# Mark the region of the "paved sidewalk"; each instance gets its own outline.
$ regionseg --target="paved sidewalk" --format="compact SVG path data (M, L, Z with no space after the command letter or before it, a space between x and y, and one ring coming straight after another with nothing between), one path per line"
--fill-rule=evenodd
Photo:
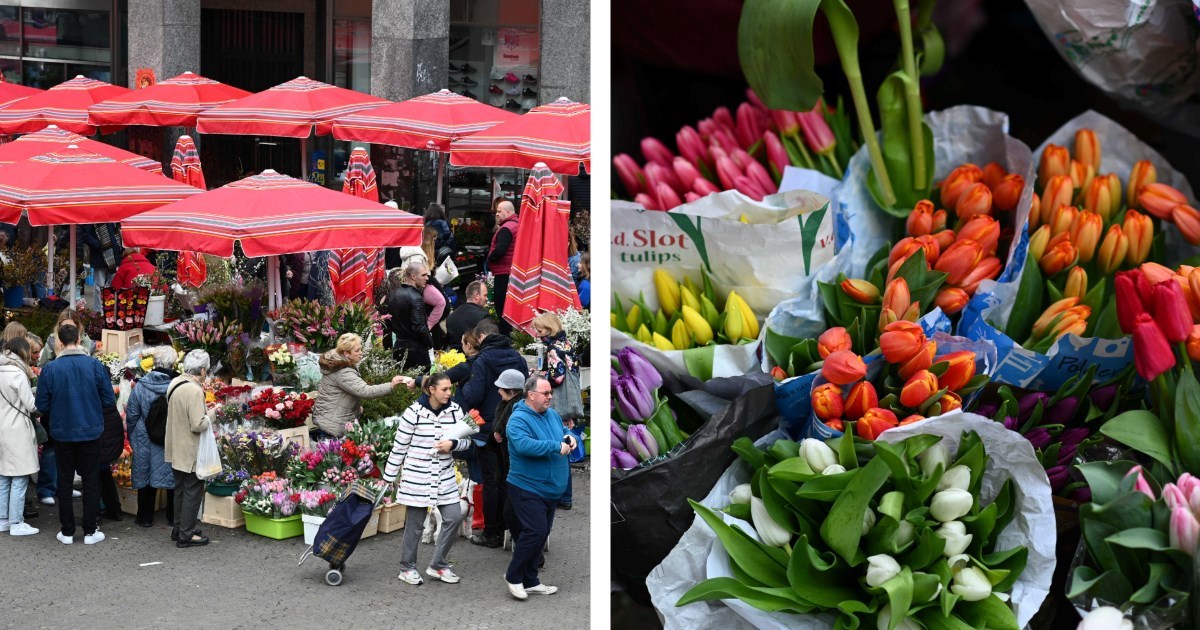
M557 512L542 580L560 588L558 594L517 601L510 596L502 578L511 553L474 546L459 537L449 558L462 579L456 586L426 579L422 586L410 586L397 579L402 530L363 540L348 562L343 585L331 588L323 582L327 564L313 557L297 568L297 561L306 547L301 538L279 541L209 525L201 526L213 541L206 547L178 549L169 538L170 529L160 511L152 528L136 527L129 515L121 522L104 522L100 527L108 538L95 546L84 545L78 528L74 544L67 546L56 541L57 512L55 507L39 506L41 515L29 522L42 530L35 536L19 538L0 533L0 566L4 567L0 600L0 627L15 628L314 628L321 627L364 628L393 627L460 630L512 628L527 630L589 627L589 495L587 471L573 470L574 510ZM422 570L432 555L433 545L421 545L418 563Z

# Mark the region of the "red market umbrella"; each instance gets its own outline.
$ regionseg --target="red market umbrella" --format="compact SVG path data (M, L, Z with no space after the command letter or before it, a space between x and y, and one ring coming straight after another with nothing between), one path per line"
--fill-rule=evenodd
M336 139L384 144L443 153L450 151L451 142L516 118L518 115L443 89L438 92L344 116L334 121L333 134ZM439 163L437 202L441 202L444 165Z
M553 103L537 107L509 122L452 142L450 161L455 166L506 167L532 169L536 163L543 163L553 172L572 175L578 174L580 161L590 172L590 106L561 98Z
M523 192L519 215L521 224L517 236L503 317L513 325L532 334L529 324L538 313L548 311L562 311L570 307L582 309L570 270L567 255L570 203L558 199L564 187L544 163L534 166Z
M42 130L22 135L12 142L0 146L0 164L23 161L36 156L64 149L70 145L75 145L81 150L107 157L120 163L152 173L162 174L162 167L159 162L64 130L55 125L50 125Z
M303 77L299 77L269 89L202 112L197 119L197 132L207 134L263 135L300 138L302 143L302 173L307 179L307 162L304 158L307 138L315 131L317 135L327 135L331 132L334 120L342 116L386 104L387 100Z
M127 125L196 127L196 116L201 112L251 95L251 93L190 72L189 71L143 89L133 91L91 106L88 110L88 123L97 126Z
M377 248L350 248L332 250L329 256L328 267L335 302L355 301L368 304L372 303L375 287L383 283L385 270L382 250ZM360 198L378 202L378 192L375 175L366 150L362 148L354 148L349 159L342 192Z
M29 97L0 110L0 133L6 134L25 133L37 131L53 124L62 129L88 136L96 134L98 128L88 122L88 108L97 103L128 93L130 89L84 77L80 75L43 92ZM120 129L120 125L100 127L100 132L107 133Z
M177 141L171 161L171 172L174 180L204 190L206 186L197 149L191 137L184 134ZM200 287L207 278L207 268L205 258L197 252L185 251L179 254L177 261L177 279L181 285Z
M0 108L3 108L21 100L44 92L44 90L3 81L2 76L0 76Z

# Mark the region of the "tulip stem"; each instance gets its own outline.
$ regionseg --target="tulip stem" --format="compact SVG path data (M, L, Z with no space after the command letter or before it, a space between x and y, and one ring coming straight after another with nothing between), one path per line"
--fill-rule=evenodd
M814 171L816 167L809 154L803 140L797 135L792 135L784 137L785 146L788 150L789 155L794 166L801 166Z
M922 112L919 90L919 75L916 68L911 22L912 18L908 0L894 0L898 20L901 42L901 56L905 73L910 80L904 82L910 140L910 150L912 158L913 180L913 190L924 190L926 184L925 153L921 116Z
M918 8L917 27L918 31L923 31L930 27L932 22L932 14L936 4L936 0L921 0Z

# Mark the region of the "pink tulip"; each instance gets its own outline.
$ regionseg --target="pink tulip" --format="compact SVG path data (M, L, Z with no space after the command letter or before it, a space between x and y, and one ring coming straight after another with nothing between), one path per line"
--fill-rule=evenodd
M644 176L641 169L633 158L627 154L618 154L613 157L613 162L623 186L629 195L634 196L645 190Z
M768 194L772 194L778 190L778 187L766 169L762 164L755 160L751 160L745 169L744 167L744 172L758 183L760 188Z
M742 103L737 110L735 135L740 145L745 148L750 148L761 136L763 131L758 125L758 120L751 103Z
M789 136L797 134L800 130L800 123L796 113L783 110L769 110L776 128L781 136Z
M761 201L767 193L759 187L759 185L750 177L743 175L738 175L735 179L735 188L744 194L750 197L756 201Z
M713 117L714 122L720 127L732 133L736 127L735 119L728 107L722 106L714 110Z
M725 152L731 153L740 148L733 136L733 132L718 127L713 133L711 140L716 141Z
M711 166L712 160L699 133L693 128L689 126L684 126L676 135L676 141L679 148L680 154L690 162L698 167L702 164Z
M747 87L746 92L747 100L757 108L762 110L767 111L766 107L754 91L753 89Z
M737 177L742 176L742 173L733 160L727 157L722 157L717 160L716 167L717 173L721 186L726 190L735 188L734 182Z
M1146 495L1152 500L1156 499L1153 491L1143 474L1142 466L1133 466L1125 476L1125 479L1136 474L1136 479L1134 489Z
M648 162L652 162L669 167L675 155L665 145L655 137L647 137L642 139L641 144L641 150Z
M1189 500L1196 495L1198 490L1200 490L1200 479L1190 474L1185 472L1177 479L1176 484Z
M746 172L747 169L750 163L755 161L753 157L749 155L746 151L740 148L738 148L730 153L730 157L741 171Z
M1197 541L1200 536L1200 523L1188 508L1180 506L1172 509L1169 527L1169 540L1171 547L1186 553L1190 556L1195 556Z
M657 199L645 193L640 193L635 196L634 201L648 210L663 210L663 208L659 206L659 203Z
M697 127L702 138L706 140L710 140L718 125L710 118L706 118L699 121Z
M702 198L701 196L693 192L689 192L685 193L685 200L688 204L696 201Z
M763 139L769 164L773 173L777 181L781 179L786 167L790 165L790 160L784 147L778 136L774 132L767 130L763 135Z
M1162 492L1163 498L1169 508L1173 509L1176 507L1189 507L1187 498L1179 487L1172 483L1168 483L1164 485Z
M661 208L668 211L679 206L683 203L678 194L673 188L661 183L657 186L656 190Z
M676 157L673 161L672 165L675 173L681 186L681 190L687 191L692 189L694 180L702 177L700 173L693 164L686 159L681 157Z
M699 178L693 181L693 192L701 196L703 196L722 191L717 186L707 179Z
M645 170L649 190L657 190L658 184L665 184L676 190L681 192L685 189L676 175L673 165L669 164L665 166L655 162L646 165Z
M813 152L824 155L832 152L836 146L836 141L830 128L822 115L817 111L798 114L800 124L806 143Z

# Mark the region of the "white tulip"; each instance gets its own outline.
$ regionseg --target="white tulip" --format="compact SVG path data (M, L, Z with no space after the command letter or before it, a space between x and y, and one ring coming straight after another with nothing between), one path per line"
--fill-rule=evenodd
M823 442L819 440L811 438L807 438L801 441L800 450L800 454L812 470L817 471L821 471L838 463L838 459L836 453L827 445Z
M968 567L960 570L954 575L951 590L954 594L958 595L965 601L972 602L981 601L990 596L992 592L991 583L982 571L974 567Z
M784 547L791 544L791 533L772 519L761 499L757 497L752 497L750 502L752 519L754 527L764 544L774 547Z
M898 548L902 548L908 544L913 540L915 533L915 528L913 524L907 521L900 521L896 533L896 541Z
M949 468L950 456L947 447L940 442L927 449L917 456L918 462L923 475L928 478L934 474L939 463L944 471Z
M751 484L740 484L733 489L728 497L731 504L749 504L752 496L751 488Z
M1088 613L1077 626L1077 630L1132 630L1133 624L1118 608L1104 606L1095 609Z
M876 514L869 508L867 508L863 517L862 536L866 536L870 530L876 523Z
M952 488L935 493L930 506L930 514L938 521L943 523L956 520L969 513L973 504L973 497L968 491Z
M889 626L891 615L891 611L890 604L885 604L878 614L877 619L877 630L889 630ZM922 626L906 617L893 630L920 630Z
M960 521L951 521L945 523L935 531L937 535L946 541L943 553L945 557L949 558L958 555L963 554L973 539L973 535L966 533L965 525Z
M834 464L822 470L821 473L823 475L829 475L838 474L846 472L846 468L838 464Z
M885 554L880 554L868 557L868 567L866 577L867 585L874 587L878 587L890 580L901 572L901 567L893 557Z
M952 488L963 490L968 490L970 484L971 472L969 468L963 465L955 465L945 472L939 481L937 487L939 491Z

